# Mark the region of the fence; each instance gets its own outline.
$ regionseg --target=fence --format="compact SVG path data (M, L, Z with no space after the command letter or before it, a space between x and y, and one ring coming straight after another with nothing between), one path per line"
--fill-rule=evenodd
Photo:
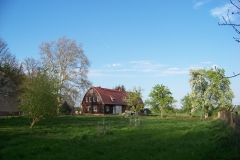
M218 118L221 119L225 121L229 124L234 127L236 132L240 134L240 119L238 113L238 112L233 113L228 111L222 111L218 112Z
M138 118L130 118L130 126L140 126L140 119Z
M104 122L101 123L98 123L97 128L98 133L100 133L107 134L105 133L110 132L110 127L111 129L110 124L109 122L108 124Z

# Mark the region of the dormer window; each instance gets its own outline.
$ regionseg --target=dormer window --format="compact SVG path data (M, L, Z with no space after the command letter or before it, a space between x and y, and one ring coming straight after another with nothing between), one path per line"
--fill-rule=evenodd
M110 95L110 98L113 103L115 103L115 98L114 97Z

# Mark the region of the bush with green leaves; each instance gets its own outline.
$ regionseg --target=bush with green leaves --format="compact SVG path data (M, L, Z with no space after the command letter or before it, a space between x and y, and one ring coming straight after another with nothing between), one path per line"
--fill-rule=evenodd
M49 118L58 115L59 104L58 97L58 89L57 85L54 80L49 77L45 72L40 72L32 79L24 82L22 86L24 89L24 93L21 94L20 99L20 105L19 109L25 113L23 114L27 116L31 119L30 128L32 128L35 123L36 122L42 119Z

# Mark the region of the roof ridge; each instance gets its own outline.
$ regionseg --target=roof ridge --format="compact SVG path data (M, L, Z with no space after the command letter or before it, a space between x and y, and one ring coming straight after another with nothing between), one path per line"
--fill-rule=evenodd
M99 87L92 87L95 88L99 88L103 90L115 92L127 92L125 91L119 90L121 91L114 89L105 88Z

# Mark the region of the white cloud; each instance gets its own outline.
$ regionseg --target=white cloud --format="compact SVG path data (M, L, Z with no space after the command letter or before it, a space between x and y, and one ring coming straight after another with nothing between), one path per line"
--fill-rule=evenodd
M167 70L172 71L176 71L181 69L178 68L170 68Z
M103 77L106 75L104 74L99 70L89 70L88 76L91 77Z
M182 69L178 68L174 67L176 68L169 68L166 70L160 72L154 75L156 76L153 77L168 76L177 75L184 74L188 74L189 72L189 68L184 68Z
M113 67L118 67L123 66L119 63L115 64L112 64Z
M132 61L128 62L120 63L107 64L101 69L95 70L91 70L89 74L89 77L130 77L142 77L144 73L145 74L150 74L154 72L159 72L159 71L162 66L167 66L161 64L149 61Z
M213 62L209 61L204 61L206 62L200 62L203 64L211 64Z
M164 71L163 73L167 75L175 75L184 74L188 74L189 73L189 69L185 69L173 68L169 68L169 69Z
M115 63L113 64L107 64L104 66L110 68L113 67L121 67L123 65L119 63Z
M146 72L144 73L149 72L156 72L156 70L154 69L143 69L142 72Z
M148 71L146 70L151 71L149 70L153 71L160 68L160 67L165 66L167 66L162 64L152 62L150 61L131 61L127 63L132 64L134 64L130 67L133 68L138 69L144 71Z
M184 68L180 68L176 67L166 68L167 65L163 65L158 63L156 63L149 61L133 61L129 62L121 63L117 63L106 65L105 64L104 68L95 70L90 70L89 77L99 77L97 78L106 77L124 77L128 78L137 77L147 77L145 76L152 77L170 76L188 74L191 69L195 70L196 69L202 69L205 67L198 65L192 65L189 67ZM204 64L212 65L208 68L214 68L214 66L216 66L211 64L213 63L209 61L201 62L201 63ZM120 68L116 68L120 66L122 67ZM108 68L105 67L107 66Z
M205 4L203 3L205 2L197 2L194 6L193 8L196 9Z
M204 1L195 2L194 6L192 7L195 9L196 9L208 3L209 3L210 0L202 0Z
M223 17L227 18L225 19L228 20L228 15L229 17L229 18L232 22L236 21L236 15L233 15L232 12L236 12L238 11L237 7L236 7L230 3L228 3L221 7L217 7L211 10L210 13L213 17L216 17L220 19L220 21L223 21ZM229 10L229 15L228 13Z

